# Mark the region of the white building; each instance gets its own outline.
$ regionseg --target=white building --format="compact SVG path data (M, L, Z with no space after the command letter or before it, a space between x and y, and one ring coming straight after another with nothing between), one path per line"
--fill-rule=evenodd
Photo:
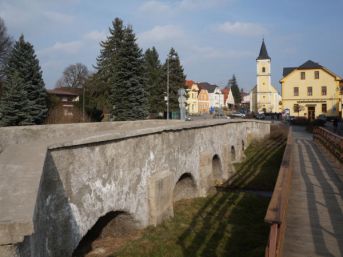
M199 89L206 89L208 92L209 97L209 101L210 109L218 108L220 109L224 107L225 106L224 101L224 96L219 87L215 85L212 85L206 82L200 82L202 83L198 83Z

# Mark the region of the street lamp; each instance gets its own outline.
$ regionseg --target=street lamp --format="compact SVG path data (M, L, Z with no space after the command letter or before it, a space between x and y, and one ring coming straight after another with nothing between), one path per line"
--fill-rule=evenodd
M85 85L83 85L83 95L82 99L83 97L82 110L82 121L85 122Z
M170 54L168 54L167 61L167 120L169 120L169 62Z
M170 63L170 58L173 59L175 58L175 56L170 54L170 52L167 57L167 97L166 95L167 101L167 120L169 120L169 97L170 77L170 65L169 61Z

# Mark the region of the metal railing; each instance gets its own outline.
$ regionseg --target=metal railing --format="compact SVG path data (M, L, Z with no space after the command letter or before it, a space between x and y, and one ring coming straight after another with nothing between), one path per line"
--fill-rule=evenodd
M314 141L318 141L319 142L327 148L339 161L343 163L343 137L332 132L324 128L320 127L315 127L313 130L313 137Z
M289 128L287 142L279 172L272 196L271 200L269 204L265 218L265 222L270 224L270 230L268 243L265 252L265 257L277 257L282 256L282 249L284 236L286 225L286 215L291 182L292 172L293 172L292 165L293 156L292 151L293 139L292 132L292 128Z

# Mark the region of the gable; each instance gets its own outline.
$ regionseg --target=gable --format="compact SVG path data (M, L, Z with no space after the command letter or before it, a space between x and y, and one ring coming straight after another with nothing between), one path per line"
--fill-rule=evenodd
M341 80L343 79L328 69L318 63L309 60L307 61L298 67L287 67L283 68L283 77L280 81L280 83L284 82L286 78L292 74L297 71L312 71L317 71L315 70L323 71L330 75L330 76L334 77L335 80Z

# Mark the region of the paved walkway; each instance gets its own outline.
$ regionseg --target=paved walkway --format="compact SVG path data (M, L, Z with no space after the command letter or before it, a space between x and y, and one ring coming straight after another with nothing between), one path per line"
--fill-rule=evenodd
M289 257L338 256L343 256L343 168L336 162L319 146L312 141L312 135L307 133L302 128L294 127L294 145L295 157L294 164L295 166L293 176L287 216L287 227L285 236L283 256Z

